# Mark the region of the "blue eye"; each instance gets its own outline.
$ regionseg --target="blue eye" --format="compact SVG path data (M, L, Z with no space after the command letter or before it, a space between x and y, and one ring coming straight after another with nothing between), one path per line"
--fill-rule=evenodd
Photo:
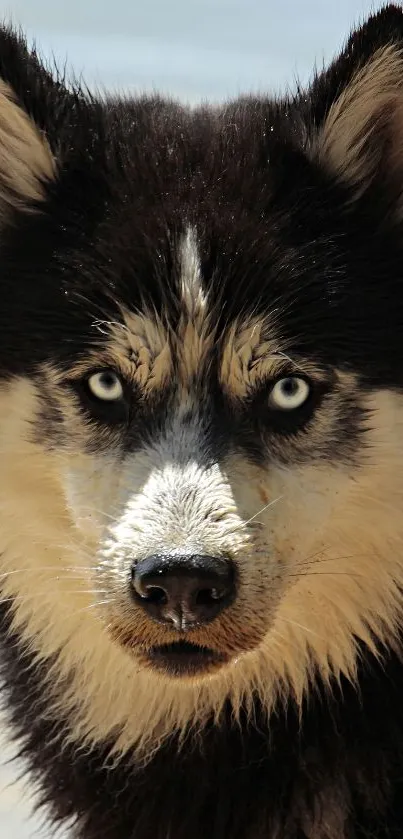
M269 395L269 406L275 409L283 411L292 411L301 407L307 400L311 391L309 384L305 379L294 376L290 376L279 380L275 383Z
M110 402L119 401L123 395L123 385L118 375L113 370L105 369L105 370L92 374L88 379L88 387L92 395L96 397L97 399Z

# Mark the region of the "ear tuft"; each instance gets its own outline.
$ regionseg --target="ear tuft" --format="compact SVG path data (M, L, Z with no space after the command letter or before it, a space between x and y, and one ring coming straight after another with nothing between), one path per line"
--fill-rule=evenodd
M5 82L0 80L0 216L6 213L8 208L28 208L44 198L45 183L55 177L55 163L46 139L29 116L17 103L11 89Z
M313 140L311 147L312 156L342 180L352 186L355 197L361 196L377 175L382 175L391 181L397 177L401 179L403 189L403 53L397 46L389 45L378 50L352 77L348 84L331 106L324 121Z

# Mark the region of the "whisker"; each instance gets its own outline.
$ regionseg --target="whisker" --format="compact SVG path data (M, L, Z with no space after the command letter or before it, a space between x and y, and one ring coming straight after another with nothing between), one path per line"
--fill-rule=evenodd
M243 522L243 526L247 526L248 525L255 519L265 511L276 504L279 501L283 498L282 494L264 506L256 513L249 519L247 521Z
M311 572L307 571L307 572L287 574L287 577L295 577L297 578L315 576L335 576L339 575L342 576L346 576L349 578L365 578L365 574L358 574L347 572L336 571L332 572L331 571L327 572L317 572L315 571Z
M73 612L73 616L79 615L89 611L102 605L109 605L114 602L112 599L106 599L104 600L95 602L87 606L77 610Z
M19 574L26 574L27 576L31 574L37 575L39 573L51 571L57 571L58 573L52 577L51 577L49 581L76 579L83 579L84 575L83 572L88 571L94 571L94 568L85 568L67 569L63 567L58 568L57 566L48 566L39 566L15 569L3 572L0 576L0 581Z
M24 593L7 595L6 597L0 597L0 603L11 602L28 602L37 600L39 601L44 597L49 594L49 590L41 590L36 592ZM104 589L89 590L77 589L75 590L63 591L63 594L70 595L78 595L93 596L94 594L111 595L111 591ZM96 602L102 602L101 600Z
M357 553L346 555L339 555L317 559L315 558L319 557L326 552L330 548L326 549L323 549L309 556L300 563L299 562L299 567L303 567L309 565L315 559L315 565L319 564L342 561L343 560L353 560L362 557L366 555L365 553Z
M278 615L277 619L290 624L317 637L323 641L327 640L313 630L291 619Z

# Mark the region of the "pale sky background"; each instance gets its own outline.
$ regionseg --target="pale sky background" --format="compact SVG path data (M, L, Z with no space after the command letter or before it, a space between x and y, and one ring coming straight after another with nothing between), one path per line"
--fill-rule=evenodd
M193 101L202 98L224 98L243 90L282 89L293 81L296 74L303 80L308 80L314 64L332 56L343 41L351 25L373 9L373 3L365 0L9 0L5 3L0 0L0 15L22 25L30 37L35 38L46 55L54 54L63 65L66 58L77 74L82 73L87 83L135 91L156 88Z
M0 17L23 27L30 40L34 39L44 55L68 66L91 87L138 92L158 90L192 102L207 98L218 100L243 92L258 91L283 91L294 84L297 77L303 82L309 81L314 66L330 60L340 47L352 26L382 4L365 0L10 0L6 3L0 0ZM35 819L27 820L28 805L20 783L9 786L15 772L5 765L6 751L0 752L0 837L7 839L43 839L47 835Z

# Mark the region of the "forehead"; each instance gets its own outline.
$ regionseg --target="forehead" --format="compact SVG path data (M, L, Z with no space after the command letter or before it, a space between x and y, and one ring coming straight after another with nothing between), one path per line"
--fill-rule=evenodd
M235 383L276 351L341 367L344 363L373 372L386 366L380 355L387 343L373 338L379 328L377 290L373 284L371 296L362 292L367 275L385 274L387 260L396 265L391 239L386 249L350 229L351 223L340 209L340 195L296 147L291 122L267 103L251 103L193 115L165 104L119 106L112 118L113 130L101 132L90 157L83 148L55 185L52 202L39 217L24 220L24 227L9 231L2 249L4 293L4 347L0 336L0 353L12 367L51 357L68 363L112 341L131 355L142 383L185 370L187 378L220 351L225 375ZM8 328L18 321L24 341L10 354Z
M341 266L337 209L323 194L325 183L319 183L311 166L296 149L286 120L267 104L253 104L214 114L210 111L190 117L180 111L174 120L170 111L159 110L151 130L147 123L137 145L130 148L120 183L109 202L107 215L96 229L96 241L90 269L104 286L106 279L113 285L120 304L130 313L155 314L167 321L175 334L187 321L186 346L190 351L186 359L195 364L200 354L201 321L204 347L208 336L222 336L230 324L244 324L256 319L270 324L270 338L281 337L283 352L292 341L297 352L312 356L316 346L323 350L321 324L331 313L329 288L332 283L332 305L336 299ZM329 328L322 333L329 338Z
M199 272L203 285L208 288L211 306L220 303L228 318L263 304L265 308L285 293L295 277L312 268L313 258L328 252L331 237L321 235L321 220L313 210L316 196L314 178L308 176L309 165L296 152L292 118L265 102L242 103L217 111L209 109L193 113L162 105L142 115L141 132L137 120L131 120L136 127L125 132L127 119L119 127L118 150L112 149L112 170L123 155L124 159L107 201L107 213L97 226L94 257L109 265L120 294L126 294L128 307L132 309L148 297L157 310L175 304L184 262L183 251L189 229L195 231ZM309 212L300 204L305 188L310 198ZM305 260L301 259L301 243L307 252ZM112 182L108 173L108 188Z
M243 398L261 382L278 375L283 371L298 370L315 375L317 371L306 359L298 362L286 355L287 342L276 334L275 320L269 313L261 316L241 313L229 323L220 322L209 286L204 281L196 227L187 226L178 242L177 262L178 268L176 292L177 308L174 325L171 319L169 306L160 312L148 307L134 311L124 306L120 306L120 317L112 321L100 320L95 325L106 339L106 347L110 357L144 394L152 394L173 383L183 391L190 392L202 384L206 385L213 374L217 382L229 396Z

